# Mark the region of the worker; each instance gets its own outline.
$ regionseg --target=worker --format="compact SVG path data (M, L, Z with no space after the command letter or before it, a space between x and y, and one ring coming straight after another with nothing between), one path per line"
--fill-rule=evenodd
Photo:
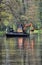
M22 37L18 37L18 48L22 48L23 42L23 38ZM23 24L18 24L17 28L18 26L17 32L21 32L22 33L23 32L22 25Z

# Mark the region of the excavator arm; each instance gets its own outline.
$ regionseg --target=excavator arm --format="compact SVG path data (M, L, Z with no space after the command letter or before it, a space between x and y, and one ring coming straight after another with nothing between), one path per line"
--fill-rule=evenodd
M24 30L28 27L33 27L33 24L31 23L29 24L25 24L23 30ZM34 27L33 29L30 31L34 31Z

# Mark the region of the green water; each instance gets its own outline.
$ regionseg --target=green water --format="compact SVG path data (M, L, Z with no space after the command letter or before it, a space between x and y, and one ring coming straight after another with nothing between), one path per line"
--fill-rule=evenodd
M23 38L23 40L22 44L23 44L21 48L19 48L18 43L18 38L6 38L6 36L2 37L0 37L0 64L5 65L42 65L42 34L34 34L29 36L31 37L29 38ZM34 48L32 49L30 46L32 42L32 40L34 44ZM27 42L27 47L25 43L25 42ZM20 41L20 43L21 43L21 42ZM25 45L24 46L24 44L25 44Z

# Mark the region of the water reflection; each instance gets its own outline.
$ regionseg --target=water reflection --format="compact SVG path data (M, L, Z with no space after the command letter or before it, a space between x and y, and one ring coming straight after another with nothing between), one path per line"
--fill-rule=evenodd
M3 65L42 65L42 49L41 51L42 47L42 34L32 34L32 36L31 34L29 38L12 38L0 37L0 64Z

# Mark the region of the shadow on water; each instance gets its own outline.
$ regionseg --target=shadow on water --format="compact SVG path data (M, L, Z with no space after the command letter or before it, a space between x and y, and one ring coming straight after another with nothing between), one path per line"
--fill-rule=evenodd
M42 65L42 49L41 51L42 47L42 34L32 34L32 36L31 34L29 38L21 38L23 37L19 38L12 38L0 37L0 64L3 65Z

